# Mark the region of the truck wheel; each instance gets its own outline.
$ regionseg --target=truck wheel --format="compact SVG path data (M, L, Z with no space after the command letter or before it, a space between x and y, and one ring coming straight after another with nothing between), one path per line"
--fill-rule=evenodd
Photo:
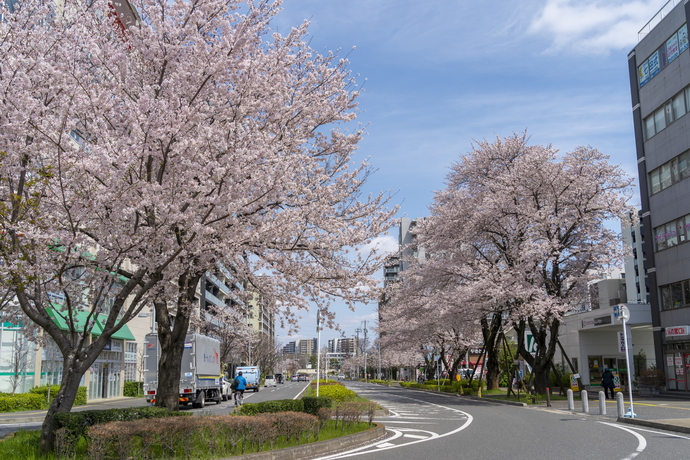
M199 397L197 399L198 402L195 404L197 408L202 408L202 410L205 406L205 392L202 390L200 393Z
M216 402L219 406L224 399L224 397L220 391L217 393L217 397Z

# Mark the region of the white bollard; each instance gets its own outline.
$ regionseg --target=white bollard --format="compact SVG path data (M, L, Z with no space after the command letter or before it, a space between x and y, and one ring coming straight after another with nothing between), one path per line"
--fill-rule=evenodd
M575 410L574 403L574 398L573 391L572 389L568 389L566 393L567 394L568 410L573 411Z
M599 410L601 415L606 415L606 395L603 391L599 391L598 396L599 394Z
M581 391L582 406L583 412L587 414L589 413L588 394L586 390Z
M616 392L617 411L618 417L624 417L625 415L624 401L624 397L622 392Z

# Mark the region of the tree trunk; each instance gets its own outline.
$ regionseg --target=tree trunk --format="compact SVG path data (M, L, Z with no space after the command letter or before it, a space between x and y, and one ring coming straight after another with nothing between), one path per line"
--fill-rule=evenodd
M94 359L90 359L88 363L81 361L82 353L79 353L63 360L63 376L61 381L60 390L49 406L47 413L42 425L39 446L42 453L47 454L51 453L53 450L55 438L53 423L55 414L59 412L70 412L75 400L81 379L86 370L93 362L98 353L94 354ZM79 361L82 365L78 366Z
M180 288L177 308L175 312L174 323L171 319L167 306L164 302L154 302L159 343L161 348L158 370L158 385L155 406L164 407L174 411L179 410L179 389L181 369L181 363L184 350L184 344L189 327L191 314L193 309L196 287L203 273L192 276L184 275L179 278L178 284Z
M184 344L188 330L189 320L189 315L178 315L175 319L174 326L170 328L170 319L162 320L160 309L157 303L156 308L156 318L158 325L158 338L160 346L160 357L158 367L158 383L155 406L162 407L175 411L179 409L179 390L181 370L181 363L184 350ZM167 307L163 305L164 313L167 317ZM168 324L161 327L161 323Z
M495 312L492 316L490 324L485 317L481 319L482 333L484 340L485 357L484 362L484 368L487 372L486 376L487 390L494 390L499 388L500 375L499 356L499 348L498 339L500 335L502 320L500 312Z
M518 332L518 343L520 354L531 367L532 371L531 381L537 394L546 394L546 389L550 383L550 374L553 358L558 341L558 331L560 324L559 319L552 319L546 324L537 324L531 318L526 321L522 319L516 329ZM528 323L537 345L537 351L534 357L527 351L524 341L524 333Z

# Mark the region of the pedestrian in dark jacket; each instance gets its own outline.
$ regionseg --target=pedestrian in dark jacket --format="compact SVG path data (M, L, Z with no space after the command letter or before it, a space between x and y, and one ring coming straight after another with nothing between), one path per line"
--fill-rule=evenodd
M604 372L602 376L602 386L604 389L606 399L609 398L609 392L612 400L614 397L614 389L615 387L613 374L609 368L605 368Z

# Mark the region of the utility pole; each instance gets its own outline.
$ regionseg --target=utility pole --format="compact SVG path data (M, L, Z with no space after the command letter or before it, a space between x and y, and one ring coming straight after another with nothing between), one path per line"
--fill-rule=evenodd
M363 329L364 339L363 347L364 359L364 371L365 383L367 380L367 353L366 349L367 345L367 320L363 321L364 325L364 331Z
M360 345L359 340L359 333L361 332L361 328L356 328L358 329L355 329L356 336L355 353L355 358L356 358L359 353L359 349ZM357 359L355 359L356 364L356 379L359 379L359 363Z

